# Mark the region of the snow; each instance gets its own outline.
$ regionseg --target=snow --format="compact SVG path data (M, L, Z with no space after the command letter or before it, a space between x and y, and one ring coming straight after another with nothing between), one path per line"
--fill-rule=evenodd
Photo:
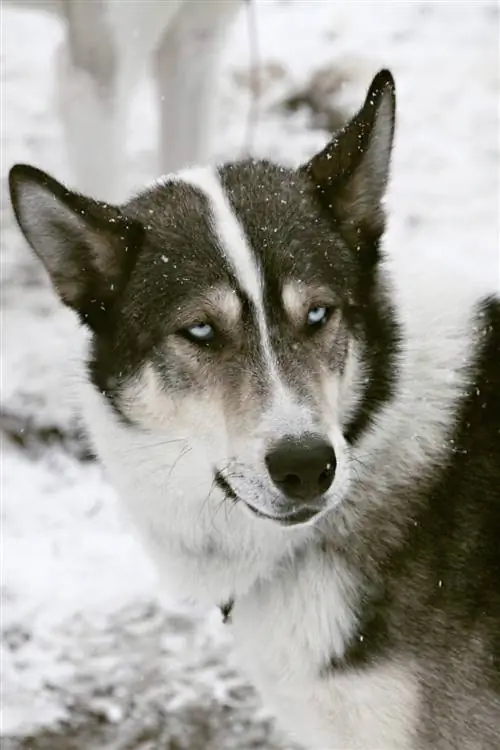
M2 141L1 145L2 339L1 426L34 429L31 441L19 433L19 443L2 436L2 731L8 748L67 748L129 748L169 747L210 750L290 747L272 728L254 692L230 665L228 632L215 612L195 613L162 595L153 568L120 513L118 500L98 465L82 456L80 427L72 389L80 336L73 316L58 305L41 268L32 259L13 223L4 176L14 161L30 161L62 177L66 176L60 129L51 91L51 64L62 30L56 18L39 11L2 5ZM344 2L259 0L256 5L259 57L263 72L254 153L297 164L323 145L328 134L314 127L311 113L285 111L283 100L310 86L316 73L328 70L345 84L334 93L334 106L347 113L357 108L376 69L391 67L398 89L398 129L389 204L393 214L387 240L396 253L425 254L441 275L452 271L499 281L499 108L499 47L497 2ZM230 35L221 68L220 124L215 148L218 158L240 156L245 147L249 102L249 43L246 10L242 11ZM151 143L155 130L151 82L143 80L135 97L128 135L130 167L137 185L155 176Z

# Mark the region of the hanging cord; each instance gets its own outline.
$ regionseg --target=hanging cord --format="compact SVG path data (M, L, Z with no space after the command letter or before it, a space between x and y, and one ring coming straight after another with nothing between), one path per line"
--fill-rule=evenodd
M254 0L248 0L246 1L249 60L249 85L250 91L249 106L246 121L245 133L243 149L243 157L251 155L255 145L258 124L259 122L259 107L261 90L260 85L261 70L258 37L258 33L257 14Z

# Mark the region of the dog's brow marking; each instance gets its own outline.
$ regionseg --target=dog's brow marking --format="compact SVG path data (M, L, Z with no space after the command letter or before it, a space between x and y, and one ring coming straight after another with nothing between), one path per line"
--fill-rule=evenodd
M300 284L293 282L287 282L284 286L282 294L283 303L286 311L291 318L296 321L299 320L304 313L305 303L305 298L304 291Z
M212 294L208 295L209 300L222 314L230 325L236 326L241 317L241 304L238 295L229 286L226 288L218 288L214 290Z

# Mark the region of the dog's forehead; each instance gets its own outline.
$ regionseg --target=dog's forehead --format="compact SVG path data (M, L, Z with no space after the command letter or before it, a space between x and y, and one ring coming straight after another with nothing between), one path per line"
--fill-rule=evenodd
M303 172L285 168L268 162L247 162L226 165L219 170L220 179L232 208L241 225L266 279L266 283L272 287L275 283L282 289L288 282L296 286L299 281L305 289L308 284L314 287L327 286L335 288L341 293L347 291L354 269L353 259L341 237L336 230L331 216L318 201L315 186Z
M233 270L223 249L214 223L213 210L210 198L186 173L186 178L181 176L160 179L126 206L127 214L140 221L145 229L144 248L138 259L138 275L150 288L152 280L157 288L168 288L169 295L183 297L194 286L204 285L207 289L222 283L236 285Z
M262 295L263 284L282 289L287 281L315 285L344 286L348 274L349 258L345 248L313 199L310 183L300 174L265 162L249 161L227 165L218 169L207 168L189 169L159 181L128 206L128 210L142 220L151 236L151 249L142 257L141 274L153 275L156 287L162 287L164 280L175 297L188 295L197 288L224 284L252 300Z

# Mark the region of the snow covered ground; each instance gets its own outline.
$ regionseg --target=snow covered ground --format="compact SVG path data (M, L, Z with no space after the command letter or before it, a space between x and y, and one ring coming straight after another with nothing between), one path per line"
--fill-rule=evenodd
M66 176L60 130L51 94L51 64L62 30L54 17L5 5L2 10L1 279L2 368L1 395L2 460L2 731L5 750L217 750L284 749L292 747L275 733L254 692L230 665L228 629L222 626L217 613L193 613L164 597L160 607L154 570L118 512L118 503L99 466L88 457L68 387L74 370L72 354L80 339L75 320L57 304L41 269L33 261L14 226L4 181L9 166L19 160L32 162L62 177ZM365 88L378 67L391 66L397 81L399 117L390 204L394 214L387 240L398 253L425 253L444 276L453 267L468 274L499 278L499 23L497 2L351 2L257 0L258 34L264 86L254 153L297 163L323 144L327 134L317 125L351 111L361 102ZM244 146L250 76L246 16L243 11L230 34L222 68L223 83L217 149L220 159L240 155ZM144 80L135 98L129 133L130 168L137 184L155 175L151 144L154 133L154 103L149 82ZM292 107L293 102L313 102L313 109Z

